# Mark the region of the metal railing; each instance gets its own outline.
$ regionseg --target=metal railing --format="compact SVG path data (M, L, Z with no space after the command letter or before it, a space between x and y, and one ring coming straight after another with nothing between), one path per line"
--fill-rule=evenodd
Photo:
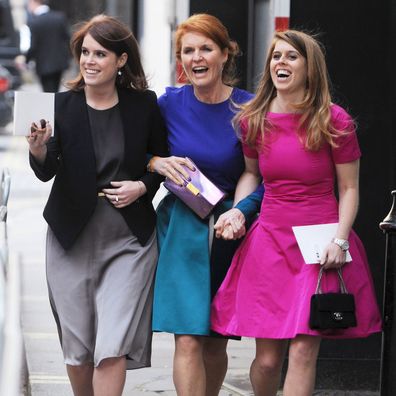
M396 377L395 379L396 361L395 357L396 349L396 326L395 322L396 310L396 190L391 192L393 199L391 210L384 220L380 223L380 227L386 235L384 279L383 304L383 325L382 344L381 357L380 380L380 396L392 396L396 395Z
M20 262L19 257L9 254L7 236L7 206L10 190L11 178L8 169L3 169L0 182L0 396L20 396L22 387L23 357L24 351L21 324L21 279Z

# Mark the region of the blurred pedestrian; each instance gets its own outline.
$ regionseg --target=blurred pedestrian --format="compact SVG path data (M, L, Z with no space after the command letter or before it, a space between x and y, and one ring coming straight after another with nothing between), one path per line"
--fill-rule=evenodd
M69 377L75 396L121 396L125 380L125 370L150 366L152 333L151 326L153 283L157 260L157 248L155 228L155 212L152 205L152 199L163 177L146 171L147 155L167 156L167 144L165 128L154 92L148 90L136 40L128 27L112 17L100 15L81 25L70 40L73 54L80 67L80 74L66 85L71 89L55 95L55 129L53 138L49 123L43 127L32 125L32 133L28 137L31 165L37 177L44 182L56 177L44 213L48 226L46 253L47 277L51 305L56 321Z
M244 169L242 148L230 121L234 115L233 104L246 102L253 97L250 93L235 87L235 61L239 51L237 44L229 38L228 31L216 17L206 14L195 14L178 26L175 37L177 59L181 62L188 84L180 88L168 87L158 101L168 129L168 141L172 156L167 158L153 157L148 165L150 169L170 178L177 183L183 182L180 175L188 176L182 165L195 169L186 157L191 158L201 171L219 187L228 193L228 198L216 206L210 219L201 219L173 194L169 194L162 200L157 209L158 219L157 228L160 252L155 284L153 322L153 331L164 331L175 334L175 350L173 376L177 394L188 396L218 395L227 369L227 359L226 348L228 339L210 331L210 306L211 300L227 271L236 248L239 242L234 240L227 241L213 238L214 231L213 226L221 214L231 208L239 199L235 191L236 184ZM238 234L229 233L230 239L241 237L245 230L245 216L258 211L263 193L262 188L248 201L233 209L221 223L231 229L235 222L238 227Z
M255 395L276 396L285 353L290 339L288 367L283 390L284 396L310 396L314 389L316 364L321 338L349 338L366 337L381 330L381 321L370 271L362 243L351 228L358 209L358 187L360 151L353 121L345 110L331 101L325 59L320 44L311 36L296 30L275 33L255 99L243 106L235 121L240 126L247 170L238 184L238 190L248 192L253 189L258 175L262 174L266 190L258 222L252 226L235 255L228 273L213 302L212 328L223 334L233 334L256 338L256 356L251 367L250 375ZM320 266L326 269L323 290L328 291L339 291L337 269L341 268L348 291L355 296L357 326L343 329L320 331L309 328L310 297L315 293ZM306 265L292 231L292 226L321 224L338 223L334 238L329 240L318 265ZM338 187L339 203L333 191L335 180ZM346 262L347 249L352 257L352 261Z
M51 10L44 0L28 0L28 9L30 13L28 17L28 26L30 30L30 47L26 54L26 61L35 60L35 69L44 92L58 92L63 72L68 68L70 55L69 46L69 29L66 17L62 12Z

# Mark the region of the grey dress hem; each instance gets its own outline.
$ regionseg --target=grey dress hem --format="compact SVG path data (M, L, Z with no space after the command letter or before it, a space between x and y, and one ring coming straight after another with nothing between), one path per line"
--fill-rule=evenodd
M127 370L151 366L151 345L152 337L151 326L153 287L153 282L157 259L157 246L155 232L146 246L142 247L130 231L123 219L118 214L129 235L129 241L124 239L124 246L116 245L111 238L107 238L107 243L114 246L113 250L108 247L95 252L87 246L84 241L93 245L90 237L87 242L83 236L79 238L78 243L71 251L64 251L49 227L47 235L47 279L51 305L57 326L65 363L74 366L90 363L97 367L103 359L121 356L127 356ZM102 205L109 205L104 199L85 230L88 235L99 225L96 220L104 215ZM101 261L94 258L99 252L103 256ZM80 255L86 256L85 261ZM107 257L103 257L105 250Z

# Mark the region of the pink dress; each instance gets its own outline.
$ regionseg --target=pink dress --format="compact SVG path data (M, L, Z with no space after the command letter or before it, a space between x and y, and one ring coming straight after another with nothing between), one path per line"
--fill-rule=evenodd
M332 331L318 332L308 328L310 299L315 290L320 266L305 264L292 230L292 226L332 223L338 222L338 203L334 195L335 165L357 160L361 155L352 121L347 113L340 106L332 105L332 122L337 129L350 131L336 139L337 149L325 144L323 148L315 152L306 150L296 132L299 119L298 115L289 114L267 113L273 127L260 153L244 145L244 153L247 157L258 158L260 170L265 183L265 193L259 218L252 226L236 253L228 273L213 302L211 315L212 329L220 333L259 338L285 339L294 338L297 334L319 335L329 338L350 338L365 337L381 330L381 320L369 267L363 245L353 230L349 238L352 260L343 266L343 276L349 292L355 295L357 327ZM324 291L338 291L337 271L327 271L321 284Z

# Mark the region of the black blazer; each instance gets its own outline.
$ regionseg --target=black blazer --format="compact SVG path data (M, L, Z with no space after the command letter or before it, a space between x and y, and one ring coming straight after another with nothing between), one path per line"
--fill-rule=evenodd
M97 202L96 163L84 91L78 92L69 91L55 94L55 128L54 135L47 144L48 152L43 165L38 164L30 153L30 164L37 177L43 181L49 181L55 174L55 178L49 198L44 210L44 218L65 250L71 247L93 213ZM123 172L127 172L131 180L141 180L147 188L147 193L127 207L119 209L129 227L142 245L146 243L154 230L156 217L151 201L163 179L160 175L147 172L146 167L148 154L163 156L168 156L167 139L164 123L158 107L155 93L151 91L140 92L120 89L118 93L120 110L124 131L125 145Z

